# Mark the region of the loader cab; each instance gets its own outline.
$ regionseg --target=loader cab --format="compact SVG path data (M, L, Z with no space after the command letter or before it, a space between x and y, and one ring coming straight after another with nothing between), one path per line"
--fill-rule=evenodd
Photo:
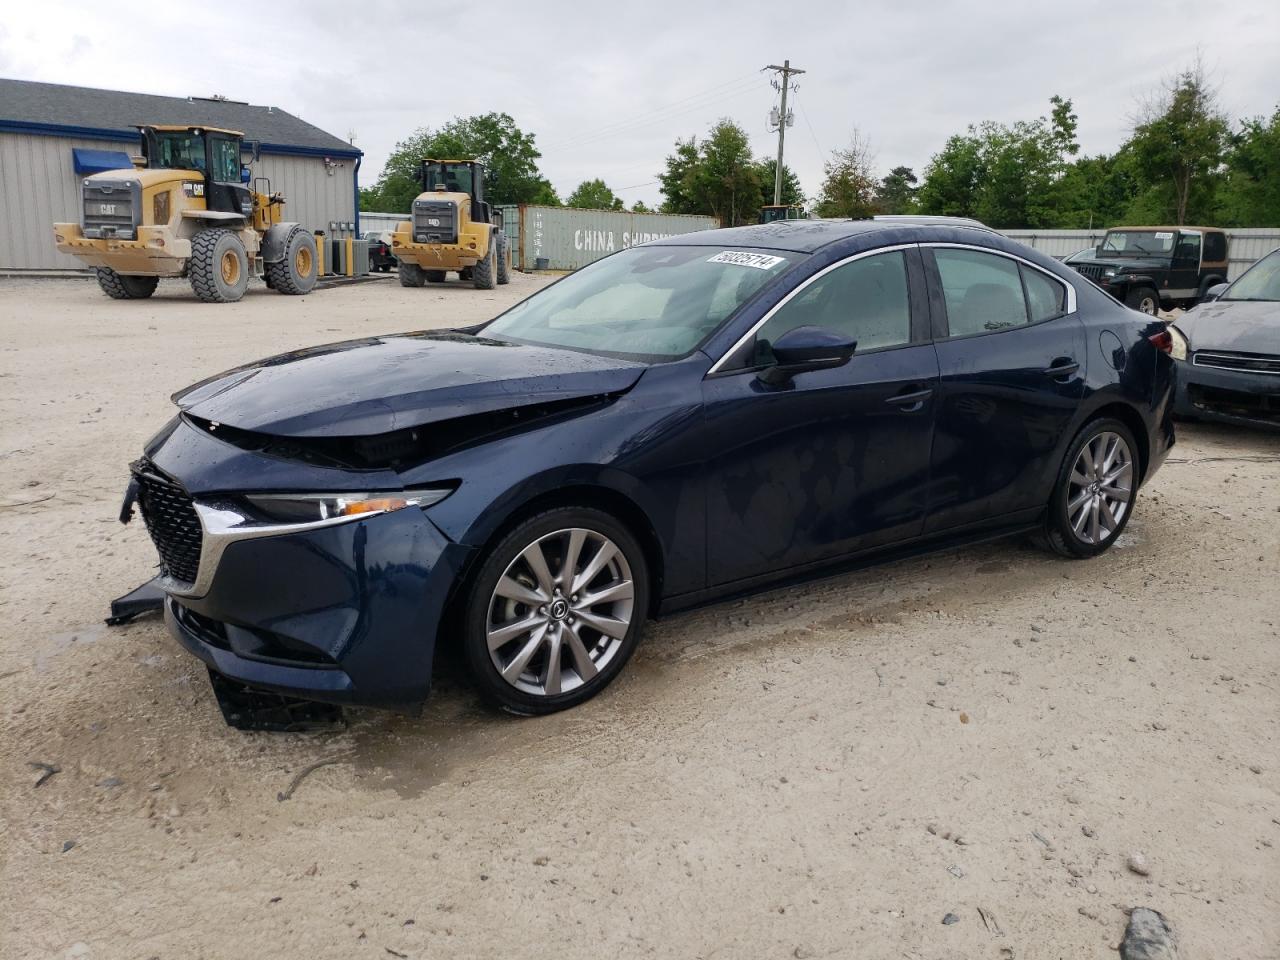
M190 189L204 196L206 210L239 215L249 219L253 212L253 196L244 176L246 168L242 165L243 135L237 131L195 126L140 126L142 153L149 169L195 170L202 176L203 184L196 184Z
M485 169L481 163L471 160L437 160L428 158L421 161L419 170L421 186L424 192L446 192L467 194L472 202L471 220L488 223L492 216L491 206L485 200Z
M803 211L799 206L791 205L767 205L760 208L758 223L767 224L783 220L803 218Z

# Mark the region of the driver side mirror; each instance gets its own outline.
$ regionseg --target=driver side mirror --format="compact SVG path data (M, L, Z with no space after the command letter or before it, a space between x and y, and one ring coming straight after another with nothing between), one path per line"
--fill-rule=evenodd
M788 382L794 374L811 370L834 368L842 366L848 362L856 350L857 341L840 332L827 328L815 326L801 326L784 333L771 347L775 363L761 370L757 375L758 379L772 387Z
M1201 301L1203 303L1207 303L1215 301L1219 299L1229 286L1229 283L1223 282L1209 287Z
M242 165L240 175L241 183L247 185L251 182L251 172L249 167Z

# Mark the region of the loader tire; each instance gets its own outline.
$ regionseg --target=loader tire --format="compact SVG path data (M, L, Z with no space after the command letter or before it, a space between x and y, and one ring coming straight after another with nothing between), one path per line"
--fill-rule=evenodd
M188 271L192 288L199 299L207 303L224 303L239 301L247 288L249 273L248 257L239 236L231 230L224 228L207 228L196 233L192 240L192 253L188 266Z
M317 281L317 255L314 237L298 225L290 230L285 241L285 254L282 259L265 265L264 278L268 286L282 293L290 295L303 295L313 291Z
M158 287L158 277L150 276L123 276L108 268L96 268L96 275L99 286L110 298L120 300L149 298Z
M496 280L499 285L504 285L510 283L510 267L511 269L509 241L504 233L499 235L497 254L497 275Z
M423 287L426 280L425 273L419 265L401 260L398 269L400 283L402 287Z
M472 280L475 288L482 290L492 290L495 286L495 277L496 241L492 241L484 258L476 263L472 268Z

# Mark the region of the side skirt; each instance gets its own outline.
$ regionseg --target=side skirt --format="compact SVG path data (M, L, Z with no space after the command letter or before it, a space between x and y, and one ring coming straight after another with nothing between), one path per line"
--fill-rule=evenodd
M1032 508L1010 516L999 527L984 523L911 540L850 555L815 562L768 574L664 598L659 607L659 616L702 605L796 584L831 578L851 571L967 545L972 545L1035 532L1041 529L1044 521L1044 508Z

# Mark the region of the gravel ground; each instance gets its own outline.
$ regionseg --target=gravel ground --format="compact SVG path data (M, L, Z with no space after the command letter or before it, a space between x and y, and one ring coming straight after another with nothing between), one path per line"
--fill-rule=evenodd
M168 394L189 382L260 355L326 340L479 320L541 284L518 274L510 287L485 294L460 285L407 291L388 280L288 299L258 288L236 306L202 306L177 282L146 303L113 303L83 281L0 281L0 958L475 957L1109 957L1132 905L1150 905L1170 919L1187 957L1275 958L1280 938L1280 586L1280 436L1187 424L1170 461L1145 491L1122 543L1096 561L1066 562L1010 541L840 575L659 621L619 682L589 705L551 718L517 721L483 711L461 678L446 672L421 718L352 711L345 731L313 735L244 734L225 727L199 663L178 649L155 619L109 630L100 623L110 600L147 578L154 556L141 526L115 523L127 463L170 413ZM296 775L323 761L281 801Z

